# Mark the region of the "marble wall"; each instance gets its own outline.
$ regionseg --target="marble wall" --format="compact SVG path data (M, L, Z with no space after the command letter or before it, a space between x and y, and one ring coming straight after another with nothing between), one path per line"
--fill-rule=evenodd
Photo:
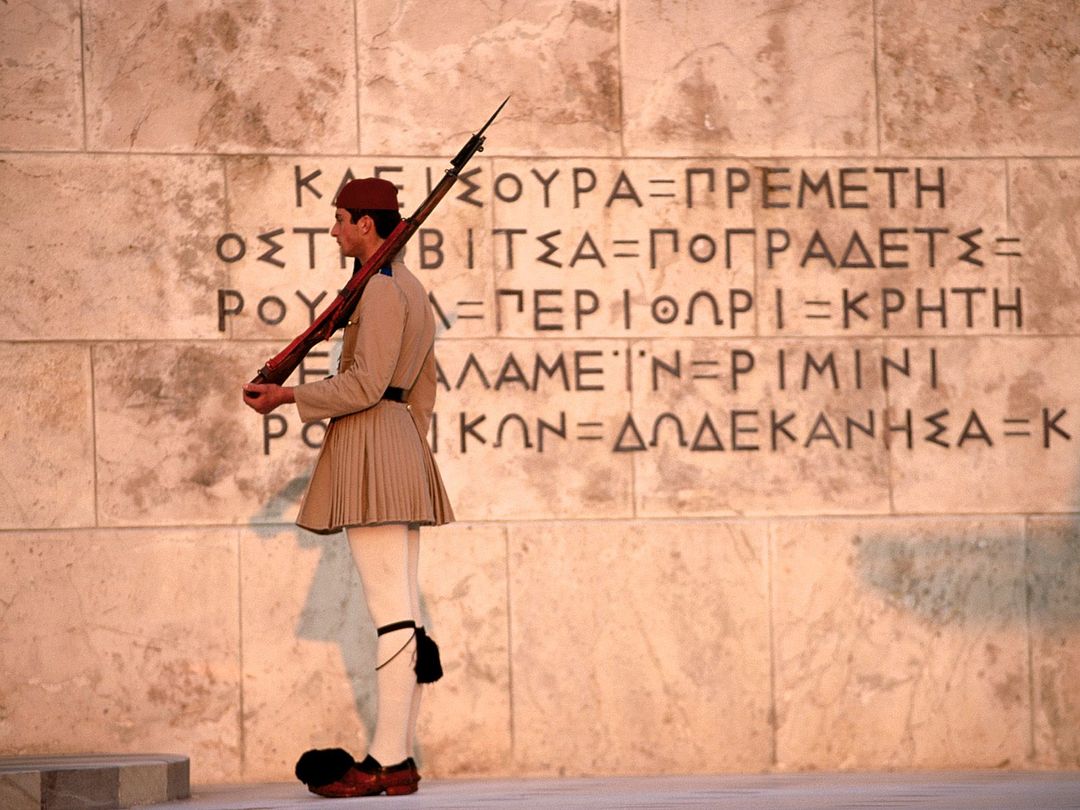
M241 405L238 386L328 303L346 275L330 234L330 199L348 177L379 174L397 183L406 210L418 205L473 129L513 94L468 173L408 247L406 259L428 287L439 328L440 395L430 438L460 522L425 533L421 575L426 621L443 648L446 677L426 692L417 754L428 776L659 773L820 769L1080 768L1080 462L1080 141L1080 19L1068 0L792 4L766 0L557 0L428 6L402 1L6 2L0 5L0 284L0 359L9 380L0 413L0 754L167 751L191 755L194 782L284 780L304 748L339 744L361 754L374 719L373 636L358 578L342 538L310 535L292 524L322 432L288 410L263 420ZM334 365L331 343L297 373L315 380Z

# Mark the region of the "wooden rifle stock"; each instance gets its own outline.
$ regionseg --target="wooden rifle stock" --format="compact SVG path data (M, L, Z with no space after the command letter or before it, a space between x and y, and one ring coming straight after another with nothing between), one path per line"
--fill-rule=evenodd
M452 161L444 176L411 216L402 220L368 260L356 271L339 294L305 331L298 336L282 351L267 361L250 382L258 384L283 384L315 345L330 338L336 330L345 326L369 279L392 260L455 184L461 170L477 151L482 151L485 138L483 134L508 101L508 96L480 130L473 135ZM248 398L257 398L257 394L247 393Z

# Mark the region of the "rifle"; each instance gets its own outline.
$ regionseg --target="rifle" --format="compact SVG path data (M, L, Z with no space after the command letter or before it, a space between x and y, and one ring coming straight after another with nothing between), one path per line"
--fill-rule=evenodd
M484 133L508 101L509 95L479 131L472 136L451 162L451 167L410 218L404 218L361 267L355 272L338 295L307 329L298 336L282 351L266 362L250 383L282 385L315 345L330 338L336 330L345 326L369 279L394 258L457 181L461 170L475 153L483 150ZM259 395L248 392L245 396L254 399Z

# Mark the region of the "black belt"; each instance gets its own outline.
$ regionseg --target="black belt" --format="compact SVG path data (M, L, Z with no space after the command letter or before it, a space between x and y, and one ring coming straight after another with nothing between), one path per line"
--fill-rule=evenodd
M398 402L404 402L405 398L406 390L398 387L388 387L382 396L382 399Z

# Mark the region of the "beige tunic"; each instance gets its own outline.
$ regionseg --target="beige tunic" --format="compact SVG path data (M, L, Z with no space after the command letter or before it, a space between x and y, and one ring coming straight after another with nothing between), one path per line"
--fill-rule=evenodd
M436 373L433 347L435 327L428 296L419 280L399 261L392 263L392 275L379 274L372 276L344 333L342 353L337 376L295 387L295 398L300 417L305 423L327 417L331 420L296 521L298 525L318 533L331 533L347 526L399 523L438 525L453 521L453 513L427 439L436 394ZM390 386L406 389L405 403L381 399L384 392Z

